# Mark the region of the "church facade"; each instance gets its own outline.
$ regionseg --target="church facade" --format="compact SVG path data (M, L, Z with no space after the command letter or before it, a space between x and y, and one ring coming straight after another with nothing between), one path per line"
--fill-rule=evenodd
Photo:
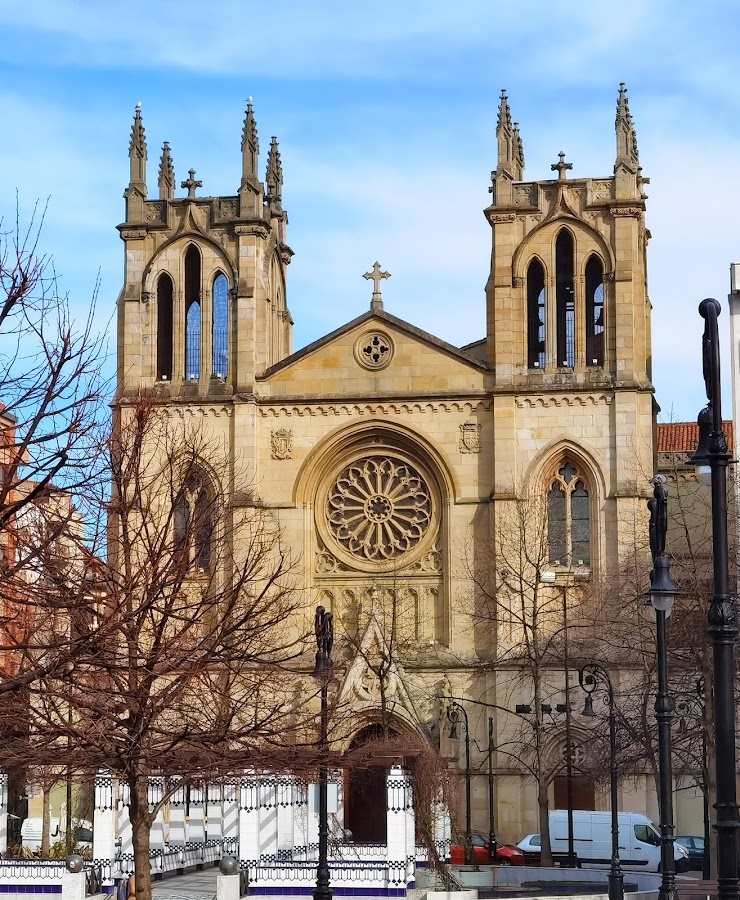
M457 773L466 767L463 742L449 738L448 704L463 705L471 740L472 819L475 830L488 832L487 761L494 769L496 830L501 840L515 841L537 827L537 786L525 736L543 730L540 710L568 705L561 655L549 653L542 685L533 683L533 658L519 652L523 640L539 628L529 616L537 594L554 609L580 604L634 546L635 527L645 529L648 482L654 471L654 432L644 186L625 88L619 88L614 175L574 179L562 153L546 179L526 181L522 140L503 91L498 112L498 157L485 216L491 228L491 270L485 289L485 337L467 348L453 346L384 309L380 265L366 273L373 286L369 310L306 347L293 351L288 290L290 260L280 152L273 137L263 181L258 174L259 144L254 110L248 103L241 145L241 182L234 196L203 197L192 169L177 197L170 147L162 147L156 199L147 192L147 144L139 109L132 128L125 222L118 227L125 246L125 281L118 303L118 409L123 413L139 391L147 390L175 421L193 424L225 448L236 476L222 487L226 504L258 503L272 511L299 566L308 617L319 603L334 614L340 698L354 711L347 746L360 742L382 722L400 733L411 730L439 748ZM552 719L541 751L550 806L563 806L564 723ZM656 813L648 777L640 773L621 785L621 807ZM383 839L367 824L349 784L344 801L346 827L360 840ZM593 777L579 775L580 805L608 805ZM390 657L381 691L368 661L375 653ZM567 681L573 709L578 685L575 663ZM461 791L458 825L466 818Z

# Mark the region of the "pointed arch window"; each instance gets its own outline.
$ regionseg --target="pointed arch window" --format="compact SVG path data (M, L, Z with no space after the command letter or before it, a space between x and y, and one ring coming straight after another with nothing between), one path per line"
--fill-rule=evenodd
M604 298L603 267L601 260L593 254L588 260L585 271L586 313L586 365L600 367L604 366Z
M528 352L528 367L545 369L545 362L546 313L545 304L545 275L544 268L538 260L533 260L528 267L526 284L527 294Z
M591 565L591 537L590 498L586 482L576 466L567 460L556 472L550 483L547 495L547 513L548 557L550 563L565 566Z
M199 380L201 373L201 259L200 254L194 246L189 246L185 257L185 380Z
M171 278L168 274L164 273L158 279L157 288L157 381L168 381L172 379L173 357L173 283Z
M213 556L213 544L215 497L200 474L194 471L188 476L173 502L172 515L172 523L175 552L188 569L193 568L202 574L211 571Z
M229 349L229 288L227 278L222 274L218 274L214 280L212 293L213 301L213 340L212 374L226 380L228 373Z
M557 340L557 367L573 368L575 364L575 303L574 280L574 245L571 233L566 229L561 229L556 240L555 252L556 272L556 318Z

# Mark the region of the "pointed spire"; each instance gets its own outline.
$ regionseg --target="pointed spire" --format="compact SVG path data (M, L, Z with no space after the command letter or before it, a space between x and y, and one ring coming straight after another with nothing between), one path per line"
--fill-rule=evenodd
M159 170L159 198L163 200L170 200L174 198L175 180L174 166L170 152L169 142L165 141L163 145Z
M243 163L242 187L247 180L255 181L258 177L258 165L259 145L256 122L253 111L252 99L250 96L247 100L247 105L242 135L242 142L241 146Z
M620 83L615 124L616 136L616 153L615 172L620 165L624 165L630 172L635 173L639 170L639 159L636 134L627 96L627 90L624 83Z
M278 206L281 204L282 196L283 178L281 160L277 139L274 135L271 139L271 143L268 155L266 175L266 179L268 199L271 203Z
M511 183L522 180L524 173L524 153L518 123L513 123L506 90L501 91L496 131L498 155L497 168L494 177L494 203L506 205L511 201Z
M129 149L130 169L130 179L129 188L136 188L145 198L146 194L146 172L147 150L144 127L141 115L141 101L136 104Z

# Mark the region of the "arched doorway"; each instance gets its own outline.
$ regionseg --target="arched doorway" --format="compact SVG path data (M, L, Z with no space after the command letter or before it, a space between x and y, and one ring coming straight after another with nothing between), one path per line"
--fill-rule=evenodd
M397 737L397 731L375 723L364 728L356 734L349 746L349 753L367 748L368 752L367 758L348 770L345 782L345 826L352 834L352 841L356 843L385 843L387 839L387 798L386 779L390 761L385 759L376 763L372 762L371 744L377 744L380 751L382 743L390 738Z

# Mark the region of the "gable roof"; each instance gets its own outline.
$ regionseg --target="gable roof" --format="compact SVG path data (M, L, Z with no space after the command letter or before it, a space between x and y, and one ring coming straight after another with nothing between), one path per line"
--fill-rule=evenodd
M363 314L295 352L267 369L257 380L263 380L292 365L319 349L329 344L360 325L373 320L384 322L440 351L466 364L479 371L488 371L487 364L469 353L383 310L368 310Z

